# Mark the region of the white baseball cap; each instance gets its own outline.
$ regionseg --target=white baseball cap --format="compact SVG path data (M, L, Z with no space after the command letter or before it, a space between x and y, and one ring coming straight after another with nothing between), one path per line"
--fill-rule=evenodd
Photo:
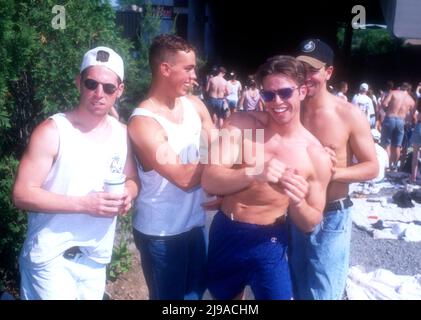
M122 58L113 50L107 47L100 46L86 52L83 59L80 69L80 74L87 68L91 66L97 66L95 65L103 66L109 69L118 75L122 82L124 78L124 64Z
M366 83L362 83L360 86L360 91L368 91L369 87L370 86Z

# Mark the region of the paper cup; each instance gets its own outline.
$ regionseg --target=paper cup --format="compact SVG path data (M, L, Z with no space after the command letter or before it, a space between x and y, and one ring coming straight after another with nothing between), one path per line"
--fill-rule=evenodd
M116 194L123 194L125 185L126 176L123 174L115 173L117 174L112 174L105 179L104 180L104 191L109 193Z

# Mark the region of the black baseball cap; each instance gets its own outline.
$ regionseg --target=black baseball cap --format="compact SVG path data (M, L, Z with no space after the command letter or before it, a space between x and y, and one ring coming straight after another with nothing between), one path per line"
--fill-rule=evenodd
M299 47L299 53L296 58L300 61L305 62L309 64L314 68L319 69L325 66L333 65L334 54L332 49L325 43L319 39L309 39L302 41Z

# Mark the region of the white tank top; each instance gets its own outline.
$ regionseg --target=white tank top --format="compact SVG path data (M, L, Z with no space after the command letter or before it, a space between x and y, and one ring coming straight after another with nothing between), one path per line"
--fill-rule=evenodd
M138 172L141 183L140 193L135 202L133 222L133 227L137 230L148 235L165 236L176 235L188 231L197 226L204 226L205 222L205 213L201 205L203 201L203 194L202 189L198 186L186 192L167 180L154 170L145 172L138 161ZM168 137L168 143L173 150L179 157L184 164L198 159L199 154L201 127L201 120L195 108L188 99L184 97L179 97L183 107L183 120L182 124L177 124L170 121L163 117L143 108L136 108L130 117L139 116L143 116L152 118L158 122L165 131Z
M59 113L50 117L56 124L59 134L59 148L57 157L43 185L44 189L59 194L71 196L82 196L92 191L102 191L104 178L111 172L123 172L127 155L127 132L125 126L112 117L108 116L108 121L112 128L112 135L100 144L89 141L75 128L63 113ZM110 262L111 258L115 230L116 218L98 217L81 213L51 213L29 212L28 223L28 234L21 254L22 258L29 263L40 265L46 263L61 254L70 247L79 246L81 250L93 260L104 264Z

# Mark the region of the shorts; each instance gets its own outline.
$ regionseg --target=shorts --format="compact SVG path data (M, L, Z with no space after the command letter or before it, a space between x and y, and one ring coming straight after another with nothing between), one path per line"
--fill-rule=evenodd
M411 140L412 145L421 145L421 122L418 122L416 125L412 135L412 142Z
M227 110L224 109L224 99L222 98L215 98L209 97L208 102L212 111L212 112L216 114L218 118L225 118L226 116Z
M246 285L250 285L256 300L292 300L292 288L287 257L287 224L259 225L230 220L223 212L219 211L214 217L209 233L208 263L207 270L207 285L210 292L215 299L226 300L234 298L242 292Z
M238 100L234 100L228 99L227 98L228 106L231 109L235 109L237 106Z
M391 116L386 116L384 120L382 125L381 138L381 142L382 146L386 146L391 145L394 147L398 147L402 146L402 142L404 137L404 121L402 118Z

